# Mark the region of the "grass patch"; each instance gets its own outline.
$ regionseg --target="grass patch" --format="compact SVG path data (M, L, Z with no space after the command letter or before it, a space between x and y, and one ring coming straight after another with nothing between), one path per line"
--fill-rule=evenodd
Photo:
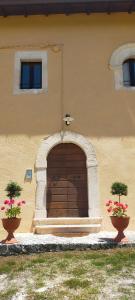
M12 272L13 269L16 264L15 261L8 261L10 262L3 263L1 264L0 262L0 275L3 274L8 273L8 274Z
M68 260L64 258L65 259L62 259L56 263L58 268L61 270L65 270L66 268L67 266L68 268L69 262Z
M76 277L80 276L79 277L86 274L88 271L86 267L82 265L81 266L79 265L80 266L76 267L72 270L71 271L72 275L76 276Z
M88 280L82 280L75 278L71 278L71 279L64 281L64 285L65 285L71 289L84 288L89 287L90 283Z
M7 291L3 292L0 293L0 300L10 300L12 296L16 294L18 290L17 288L9 288Z
M133 250L122 251L118 250L120 251L114 252L114 251L109 253L103 257L104 256L100 256L95 259L92 259L92 264L98 268L101 269L105 268L108 273L117 273L115 272L120 271L124 268L123 267L127 266L129 268L134 265L135 265L135 253L132 253ZM108 267L109 265L109 269Z
M113 249L111 250L99 251L89 250L91 251L69 252L47 253L28 256L4 257L0 257L0 275L5 274L6 276L4 280L5 287L8 286L8 290L2 290L0 293L0 300L11 299L15 293L23 288L23 289L27 295L27 300L65 300L85 300L89 299L94 300L99 298L102 293L104 299L110 295L110 299L114 299L111 296L110 287L115 286L116 299L126 300L126 297L131 297L127 299L135 299L135 249ZM128 279L132 279L133 283L127 286L123 283ZM40 293L37 290L42 287L45 287L45 291ZM0 288L2 285L2 275L0 278ZM13 284L15 287L13 290Z

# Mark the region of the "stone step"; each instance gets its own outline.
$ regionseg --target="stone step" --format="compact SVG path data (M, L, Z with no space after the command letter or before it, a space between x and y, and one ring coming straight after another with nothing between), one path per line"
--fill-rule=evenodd
M41 220L37 219L34 219L33 225L63 225L75 225L92 224L101 224L102 220L102 218L91 218L87 217L81 218L71 218L73 217L67 218L67 217L65 218L49 218L39 219Z
M99 232L101 228L101 224L83 224L81 225L36 225L34 231L34 233L39 234L65 234L65 235L69 234L73 234L73 235L77 234L81 234L86 233L86 234L91 233L95 233Z

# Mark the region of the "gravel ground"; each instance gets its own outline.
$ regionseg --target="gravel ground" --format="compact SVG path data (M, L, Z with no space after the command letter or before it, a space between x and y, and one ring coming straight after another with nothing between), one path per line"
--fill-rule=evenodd
M31 233L19 233L15 234L16 237L20 245L21 244L25 245L38 244L83 244L93 244L91 245L98 244L103 244L109 242L115 237L117 233L116 232L112 232L102 231L101 232L87 235L88 236L74 237L65 237L57 236L50 234L43 235L39 235ZM135 241L135 231L125 231L126 236L128 237L129 243L134 243Z

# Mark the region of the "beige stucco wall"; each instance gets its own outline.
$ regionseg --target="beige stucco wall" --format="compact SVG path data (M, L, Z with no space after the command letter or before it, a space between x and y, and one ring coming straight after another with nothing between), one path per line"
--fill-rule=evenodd
M5 196L4 188L10 180L14 180L23 186L22 198L26 199L27 205L24 211L21 225L19 231L31 231L32 219L35 206L35 193L36 185L34 164L41 139L61 130L62 126L62 118L65 113L71 113L75 120L69 128L83 135L91 141L95 149L99 166L100 195L104 229L112 228L108 217L105 211L105 200L110 197L110 186L115 181L120 181L128 184L129 192L127 200L129 207L129 214L131 218L129 229L135 229L135 203L134 199L135 189L135 91L115 91L113 72L108 66L112 52L121 45L130 42L135 42L134 34L135 30L135 20L134 15L123 14L101 15L88 15L56 16L15 17L0 18L0 174L0 202ZM15 55L16 51L30 51L39 49L48 51L48 93L33 95L13 95ZM23 181L26 169L33 169L33 179L31 183ZM59 44L59 49L54 46Z

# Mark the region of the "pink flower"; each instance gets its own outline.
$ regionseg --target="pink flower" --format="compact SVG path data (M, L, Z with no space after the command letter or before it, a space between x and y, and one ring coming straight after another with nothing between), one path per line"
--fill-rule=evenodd
M21 206L21 202L19 202L18 201L17 206Z
M5 207L3 206L2 205L1 210L5 210Z
M14 199L10 199L10 201L9 199L7 204L10 205L14 204L15 200Z
M123 203L118 203L117 206L121 208L123 208Z
M128 207L128 205L127 204L123 204L123 208L125 211Z
M13 199L11 199L10 202L11 205L14 204L15 200Z
M108 213L112 212L112 215L115 216L122 216L122 217L126 216L126 212L127 212L128 205L117 201L107 200L106 204L107 208L107 211Z
M111 205L112 204L113 204L112 200L107 200L106 205L107 206Z

